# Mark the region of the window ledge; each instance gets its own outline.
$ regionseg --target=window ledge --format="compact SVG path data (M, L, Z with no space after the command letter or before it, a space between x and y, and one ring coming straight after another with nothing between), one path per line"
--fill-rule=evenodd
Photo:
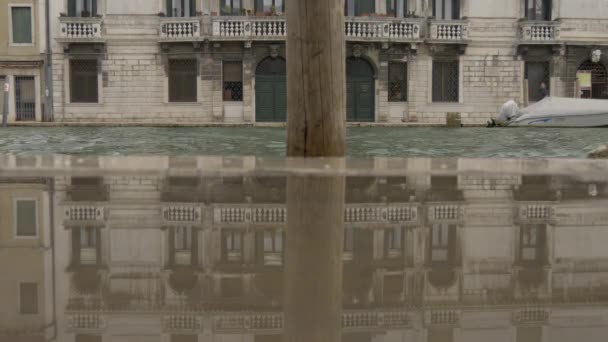
M103 103L76 103L72 102L66 104L66 107L102 107L103 105Z
M9 47L33 47L36 45L33 43L9 43Z
M196 106L201 104L201 102L165 102L164 104L167 106L184 106L182 107L191 106Z

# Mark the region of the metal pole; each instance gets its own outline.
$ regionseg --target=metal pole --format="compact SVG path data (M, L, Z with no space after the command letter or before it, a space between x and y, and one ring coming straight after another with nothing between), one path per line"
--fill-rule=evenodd
M52 60L51 32L50 17L50 0L45 0L45 16L46 24L45 22L46 32L46 59L45 64L45 104L44 117L43 121L49 122L54 121L53 114L53 83Z
M8 124L8 113L9 97L9 93L10 87L8 78L9 77L5 78L5 82L3 85L3 107L2 122L2 126L7 128Z

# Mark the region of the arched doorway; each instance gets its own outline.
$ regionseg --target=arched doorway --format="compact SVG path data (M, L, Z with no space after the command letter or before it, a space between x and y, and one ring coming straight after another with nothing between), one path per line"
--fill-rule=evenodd
M256 122L282 122L286 121L287 113L286 67L286 60L280 57L275 58L267 57L259 63L256 72Z
M579 66L577 73L577 77L579 73L591 73L591 88L586 87L581 89L582 91L582 98L604 99L608 99L608 74L605 66L601 63L595 63L589 60Z
M346 67L347 69L347 121L362 122L373 122L375 118L375 98L374 71L371 65L365 59L352 57L347 59Z

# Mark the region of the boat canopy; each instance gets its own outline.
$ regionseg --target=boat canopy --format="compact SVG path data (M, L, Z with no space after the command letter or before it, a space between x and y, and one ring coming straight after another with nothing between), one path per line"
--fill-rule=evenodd
M525 115L528 118L540 118L549 116L553 117L560 116L585 115L604 114L608 113L608 100L584 99L571 98L553 97L545 97L544 99L528 107L521 109L520 114L520 118Z

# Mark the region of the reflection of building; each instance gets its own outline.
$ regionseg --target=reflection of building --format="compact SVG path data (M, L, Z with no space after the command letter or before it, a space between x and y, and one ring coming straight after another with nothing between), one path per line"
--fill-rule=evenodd
M580 174L565 177L569 162L478 161L413 159L393 160L380 158L367 162L354 162L350 167L368 171L347 179L344 244L343 327L346 341L382 341L459 342L496 340L513 342L544 341L573 341L575 336L585 336L585 341L603 341L606 332L608 273L605 229L607 225L608 183L603 172L577 165ZM283 326L282 274L286 225L285 178L264 176L264 170L281 170L281 161L226 158L139 158L135 159L59 157L55 160L37 159L38 167L73 166L69 173L61 169L55 174L56 270L59 341L277 341ZM22 168L15 164L9 168L23 174ZM138 167L136 172L123 171L131 165ZM315 277L314 268L305 275Z
M0 273L0 326L0 341L45 341L53 337L54 327L53 287L51 250L50 209L49 185L46 181L35 178L0 178Z
M446 123L446 113L460 113L464 123L485 123L508 98L524 101L524 82L528 80L530 101L540 100L540 82L545 82L553 95L573 97L578 70L592 72L593 89L584 95L607 98L606 9L595 0L495 0L473 1L451 0L347 0L345 4L345 23L348 120L355 122L399 123L403 122ZM54 81L56 119L60 121L135 122L218 122L241 123L286 121L285 17L283 13L288 0L159 0L134 3L122 0L74 0L53 2L52 23L55 48L54 67L58 76Z

